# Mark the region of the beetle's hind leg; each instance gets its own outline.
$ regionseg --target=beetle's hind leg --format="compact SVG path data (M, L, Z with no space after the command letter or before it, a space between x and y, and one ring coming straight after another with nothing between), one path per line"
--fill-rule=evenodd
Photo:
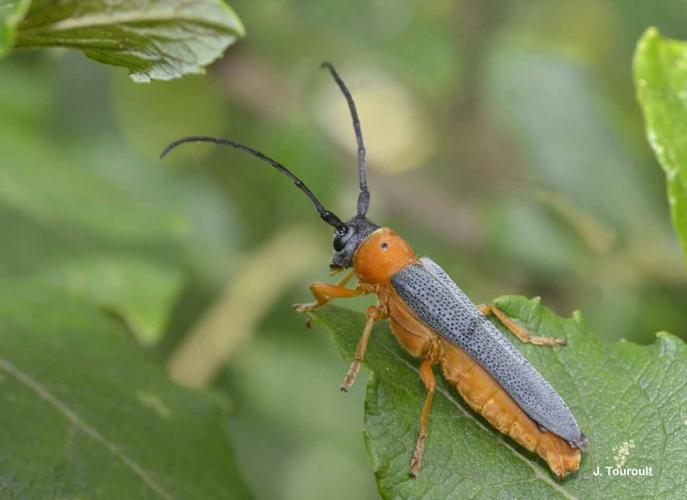
M433 363L430 359L424 359L420 367L420 376L427 390L427 392L420 419L420 428L415 450L412 457L410 465L410 473L413 477L417 477L420 469L429 422L429 417L434 393L436 386L436 381L432 367Z
M348 371L340 388L345 392L353 385L366 351L371 332L375 321L385 318L387 315L382 306L369 306L366 312L367 321L362 334L358 342L354 359L350 366Z
M510 318L502 311L493 305L487 304L482 304L477 307L483 315L494 315L504 326L522 342L552 347L565 345L567 341L555 337L537 336L532 336L523 328Z
M336 298L352 298L360 295L364 292L358 289L351 289L344 287L354 275L352 271L336 284L332 284L319 282L312 283L310 287L311 292L316 299L314 302L297 304L292 306L295 311L300 312L309 312L317 309L323 305Z

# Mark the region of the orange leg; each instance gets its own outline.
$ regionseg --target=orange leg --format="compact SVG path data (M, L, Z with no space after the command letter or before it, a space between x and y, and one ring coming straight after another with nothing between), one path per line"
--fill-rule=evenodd
M493 315L512 333L521 341L525 343L531 343L537 345L542 345L551 347L564 345L566 344L565 340L553 337L537 336L531 336L527 331L506 315L503 311L492 305L481 304L477 307L483 315Z
M336 298L352 298L360 295L364 292L358 289L351 289L344 287L353 276L353 272L351 272L346 276L337 284L333 284L318 282L311 284L310 289L316 300L309 303L295 304L291 307L298 312L307 312L315 310Z
M365 354L372 329L375 321L385 318L386 316L381 306L369 306L366 312L367 322L357 345L356 351L353 362L352 362L341 386L342 391L347 392L354 382Z
M426 359L421 363L420 370L420 376L427 390L427 392L420 419L420 428L415 450L410 463L410 473L414 478L418 475L421 464L424 448L425 439L427 434L429 418L433 397L436 385L436 381L432 367L432 361Z

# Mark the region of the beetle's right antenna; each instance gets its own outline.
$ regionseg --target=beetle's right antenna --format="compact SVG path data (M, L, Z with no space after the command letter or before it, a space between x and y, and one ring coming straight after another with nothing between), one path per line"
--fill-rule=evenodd
M350 92L332 64L328 62L323 62L322 67L328 69L346 99L350 112L353 121L353 125L358 147L358 163L360 190L358 201L357 214L364 217L368 211L370 194L367 187L366 172L366 150L364 144L360 121L354 101Z
M342 229L345 225L336 215L325 208L305 184L294 174L282 164L260 152L248 146L226 139L204 136L188 136L179 139L167 145L160 155L160 159L164 158L168 153L181 144L192 142L208 142L241 150L249 153L270 165L290 178L299 189L308 197L315 207L322 219L330 225L338 229Z

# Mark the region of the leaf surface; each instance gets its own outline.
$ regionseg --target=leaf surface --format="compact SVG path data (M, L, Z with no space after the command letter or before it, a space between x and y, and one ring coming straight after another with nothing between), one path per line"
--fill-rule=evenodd
M644 115L648 140L665 173L667 181L668 200L671 208L673 223L681 241L683 250L687 255L687 43L662 37L655 28L651 28L644 33L637 46L634 59L634 77L638 98Z
M604 343L588 330L578 312L571 318L562 318L542 306L539 301L506 295L495 302L500 308L534 334L563 337L568 343L567 347L554 349L523 344L508 333L514 344L558 391L567 402L590 441L579 472L563 480L556 479L542 460L499 433L464 403L457 392L440 377L430 417L430 429L421 471L417 480L408 477L409 464L417 436L420 413L425 394L418 372L418 363L399 346L385 322L376 325L364 362L372 373L368 384L365 408L365 436L380 494L386 498L494 498L507 492L508 498L589 498L674 497L687 488L687 478L682 472L686 464L687 428L687 348L683 342L668 333L660 333L654 345L640 346L626 342ZM338 307L326 307L313 316L331 331L344 357L351 360L364 323L364 316ZM622 469L652 470L650 477L616 477L605 468ZM596 467L600 467L600 475L593 474Z
M185 389L171 383L161 369L146 359L142 351L108 318L87 304L67 297L24 285L0 287L0 411L0 498L249 498L235 467L224 427L226 405L222 399L210 393Z
M134 81L168 80L190 73L201 73L204 67L220 57L226 49L245 33L239 17L221 0L125 0L114 2L103 0L70 0L57 2L53 0L34 0L26 16L20 24L16 39L16 46L25 48L48 47L64 47L82 50L88 57L103 63L127 67Z

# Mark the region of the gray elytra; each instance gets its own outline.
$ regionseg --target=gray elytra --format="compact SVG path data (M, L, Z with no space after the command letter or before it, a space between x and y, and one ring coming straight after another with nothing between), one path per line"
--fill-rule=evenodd
M418 317L440 335L459 347L484 368L530 417L538 424L577 447L582 447L586 441L572 413L560 395L512 344L477 308L441 267L427 257L422 257L419 261L400 270L391 279L392 287Z

